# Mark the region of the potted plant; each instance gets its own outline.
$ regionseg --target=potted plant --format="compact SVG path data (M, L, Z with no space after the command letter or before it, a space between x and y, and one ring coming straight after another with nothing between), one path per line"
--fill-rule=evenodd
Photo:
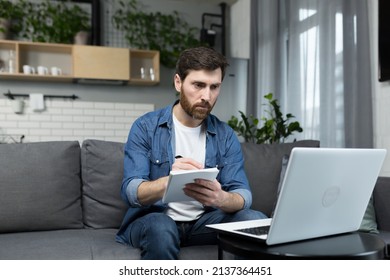
M291 119L295 117L291 114L288 114L284 117L280 109L280 106L276 98L275 100L271 92L263 97L269 102L263 106L268 106L269 110L266 110L269 116L261 119L263 122L263 126L259 128L259 120L252 115L248 117L240 110L241 120L234 116L228 121L228 125L231 126L238 136L242 136L246 142L250 142L260 144L284 143L287 138L295 132L302 132L303 130L298 121L291 122Z
M12 2L9 0L0 0L0 39L7 39L11 34L15 34L19 32L21 28L21 20L24 16L24 14L21 4Z
M163 14L160 12L146 12L145 9L141 8L137 0L120 0L118 9L114 10L112 19L114 26L125 34L125 37L131 47L142 49L156 50L160 51L160 56L161 64L169 68L174 68L180 52L187 48L198 46L201 44L197 37L199 33L198 29L189 25L180 15L176 10L169 14Z
M55 1L55 2L47 0L39 3L33 3L22 0L26 14L23 23L23 29L21 33L21 37L32 41L40 42L63 43L73 43L76 34L81 31L90 31L90 19L88 13L79 6L71 1Z

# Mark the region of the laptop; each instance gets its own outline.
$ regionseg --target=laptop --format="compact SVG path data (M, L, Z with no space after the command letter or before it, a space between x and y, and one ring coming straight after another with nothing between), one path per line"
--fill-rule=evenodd
M297 148L292 149L272 218L239 222L212 224L206 226L217 231L246 237L264 242L269 245L284 243L351 232L359 229L386 154L386 149L360 149L338 148Z

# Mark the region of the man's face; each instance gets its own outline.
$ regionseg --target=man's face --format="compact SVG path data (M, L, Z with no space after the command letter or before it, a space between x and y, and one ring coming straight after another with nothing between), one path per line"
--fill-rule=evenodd
M190 71L190 72L183 82L177 74L175 77L175 84L176 90L180 92L180 105L186 113L194 119L203 120L209 115L217 100L220 90L222 79L222 74L221 69L217 69L213 71L198 70L200 71Z

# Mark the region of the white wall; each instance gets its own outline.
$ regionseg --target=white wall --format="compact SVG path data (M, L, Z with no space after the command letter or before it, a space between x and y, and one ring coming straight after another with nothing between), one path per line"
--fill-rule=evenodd
M249 59L250 55L250 12L250 0L239 0L231 6L230 21L230 53L232 57Z
M220 94L217 102L212 112L222 120L224 121L228 121L232 115L239 117L239 111L246 112L246 102L248 66L248 59L243 59L231 58L229 62L229 66L226 70L225 78L222 85Z
M12 107L12 101L8 100L0 100L0 143L13 143L13 141L19 142L22 136L24 136L23 142L57 141L74 140L81 142L86 139L95 139L119 142L126 142L129 130L136 118L154 109L153 104L142 104L103 102L88 102L76 100L45 100L45 110L37 112L33 111L28 99L23 100L25 107L22 114L15 114Z

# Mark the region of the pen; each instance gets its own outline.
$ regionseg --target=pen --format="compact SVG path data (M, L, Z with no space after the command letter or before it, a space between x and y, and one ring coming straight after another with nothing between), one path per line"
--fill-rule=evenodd
M180 155L178 155L174 157L176 158L174 159L184 158Z

